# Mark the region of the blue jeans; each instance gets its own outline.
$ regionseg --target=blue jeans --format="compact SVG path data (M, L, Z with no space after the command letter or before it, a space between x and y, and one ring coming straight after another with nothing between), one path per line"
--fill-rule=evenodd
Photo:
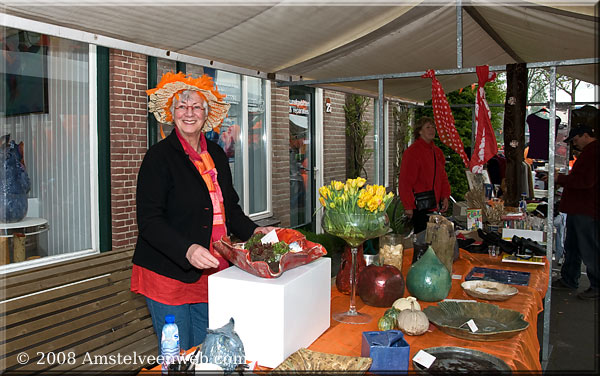
M558 213L555 217L553 222L556 229L555 245L556 255L556 261L559 261L563 257L564 251L565 232L566 220L567 215L563 213Z
M561 278L566 285L572 288L578 288L581 271L581 262L585 263L588 278L593 289L599 289L598 253L600 252L600 242L599 235L600 221L589 216L568 214L566 222L565 259L561 269Z
M146 298L147 305L151 316L154 329L158 339L158 350L161 355L161 337L166 315L171 314L175 316L175 322L178 326L180 345L181 350L187 350L202 343L205 338L208 325L208 303L201 303L177 305L168 305Z

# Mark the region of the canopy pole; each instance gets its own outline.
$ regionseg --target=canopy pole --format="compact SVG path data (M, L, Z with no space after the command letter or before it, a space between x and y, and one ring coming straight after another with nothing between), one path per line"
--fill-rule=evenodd
M457 68L460 69L463 67L462 55L463 45L463 41L462 18L462 0L456 0L456 11L457 41Z
M346 82L367 81L381 79L394 79L416 77L420 77L427 72L419 71L417 72L411 72L388 74L369 75L363 76L345 77L317 80L308 80L286 81L277 82L277 87L283 87L307 85L317 85L341 83ZM573 59L567 60L527 63L525 68L547 68L561 66L586 65L591 64L600 64L600 58L582 58L580 59ZM435 70L436 77L443 75L450 75L476 73L476 67L471 67L467 68L459 68ZM489 71L503 72L506 71L506 65L498 65L494 66L489 66Z
M546 225L548 230L546 232L546 255L547 259L550 264L550 271L548 281L548 289L545 297L544 306L544 319L543 330L542 353L542 369L545 369L551 352L549 341L550 320L551 302L552 260L554 241L554 195L555 157L556 139L555 135L556 103L556 66L550 67L550 91L549 95L550 103L549 140L548 181L548 199Z
M378 185L385 185L385 165L388 161L385 160L385 137L384 133L385 129L384 102L385 99L384 94L384 80L379 78L378 83L378 102L377 117L378 121L377 124L378 128L377 137L377 142L378 148L377 153L379 162L377 167L378 171Z

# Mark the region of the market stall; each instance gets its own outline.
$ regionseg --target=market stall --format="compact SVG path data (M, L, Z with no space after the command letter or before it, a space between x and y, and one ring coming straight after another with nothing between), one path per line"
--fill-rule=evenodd
M529 323L528 327L512 337L496 341L487 341L467 340L448 335L431 323L428 330L424 335L415 336L405 335L404 338L410 346L410 361L421 350L442 346L451 346L480 351L502 359L513 371L542 371L539 356L540 345L537 336L537 316L543 309L543 298L547 291L547 281L550 269L548 261L545 265L513 264L503 263L500 257L491 257L486 254L473 254L461 249L459 258L452 265L452 286L446 300L470 300L490 303L522 313L523 319ZM331 319L330 327L307 348L313 351L345 356L360 357L363 332L378 331L378 318L384 315L386 308L368 306L358 299L356 308L359 312L371 315L374 319L363 325L348 325ZM492 302L474 298L465 293L461 284L474 267L506 270L529 273L528 285L513 285L518 289L518 293L505 301ZM331 303L331 311L342 310L348 305L348 296L341 293L332 284ZM408 249L404 251L402 273L406 275L411 266L414 250ZM434 306L439 302L430 302L418 301L422 308ZM272 369L257 364L258 369L266 371ZM413 363L409 361L408 370L414 370ZM195 352L196 348L186 350L188 354ZM160 366L156 366L151 372L160 371ZM409 291L405 290L404 297L410 296ZM247 361L256 361L256 359L247 359Z

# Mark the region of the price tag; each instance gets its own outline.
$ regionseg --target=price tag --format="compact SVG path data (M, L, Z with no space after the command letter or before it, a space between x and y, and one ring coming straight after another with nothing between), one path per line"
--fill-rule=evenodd
M413 361L419 364L428 369L432 364L435 361L436 357L428 353L423 350L419 350L417 354L413 357Z
M279 242L278 236L277 235L276 230L271 230L271 231L261 238L261 243L264 244L276 243Z
M469 327L472 332L477 332L478 330L478 328L474 322L473 319L468 320L466 323Z
M484 294L488 294L490 291L489 289L481 287L478 287L474 289L476 290L474 291L479 292Z
M457 274L453 274L452 276L452 280L453 279L459 280L462 279L462 275Z

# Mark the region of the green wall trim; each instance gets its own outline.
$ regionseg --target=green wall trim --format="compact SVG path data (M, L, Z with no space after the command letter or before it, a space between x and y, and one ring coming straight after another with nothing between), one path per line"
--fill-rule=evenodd
M98 142L98 172L99 220L100 252L105 252L112 249L112 239L111 196L110 151L110 118L109 95L109 49L105 47L97 46L96 52L97 60L97 120Z
M157 75L157 57L147 56L147 86L149 90L156 87L158 82ZM158 123L154 115L149 113L147 119L148 119L147 124L148 148L158 142Z

